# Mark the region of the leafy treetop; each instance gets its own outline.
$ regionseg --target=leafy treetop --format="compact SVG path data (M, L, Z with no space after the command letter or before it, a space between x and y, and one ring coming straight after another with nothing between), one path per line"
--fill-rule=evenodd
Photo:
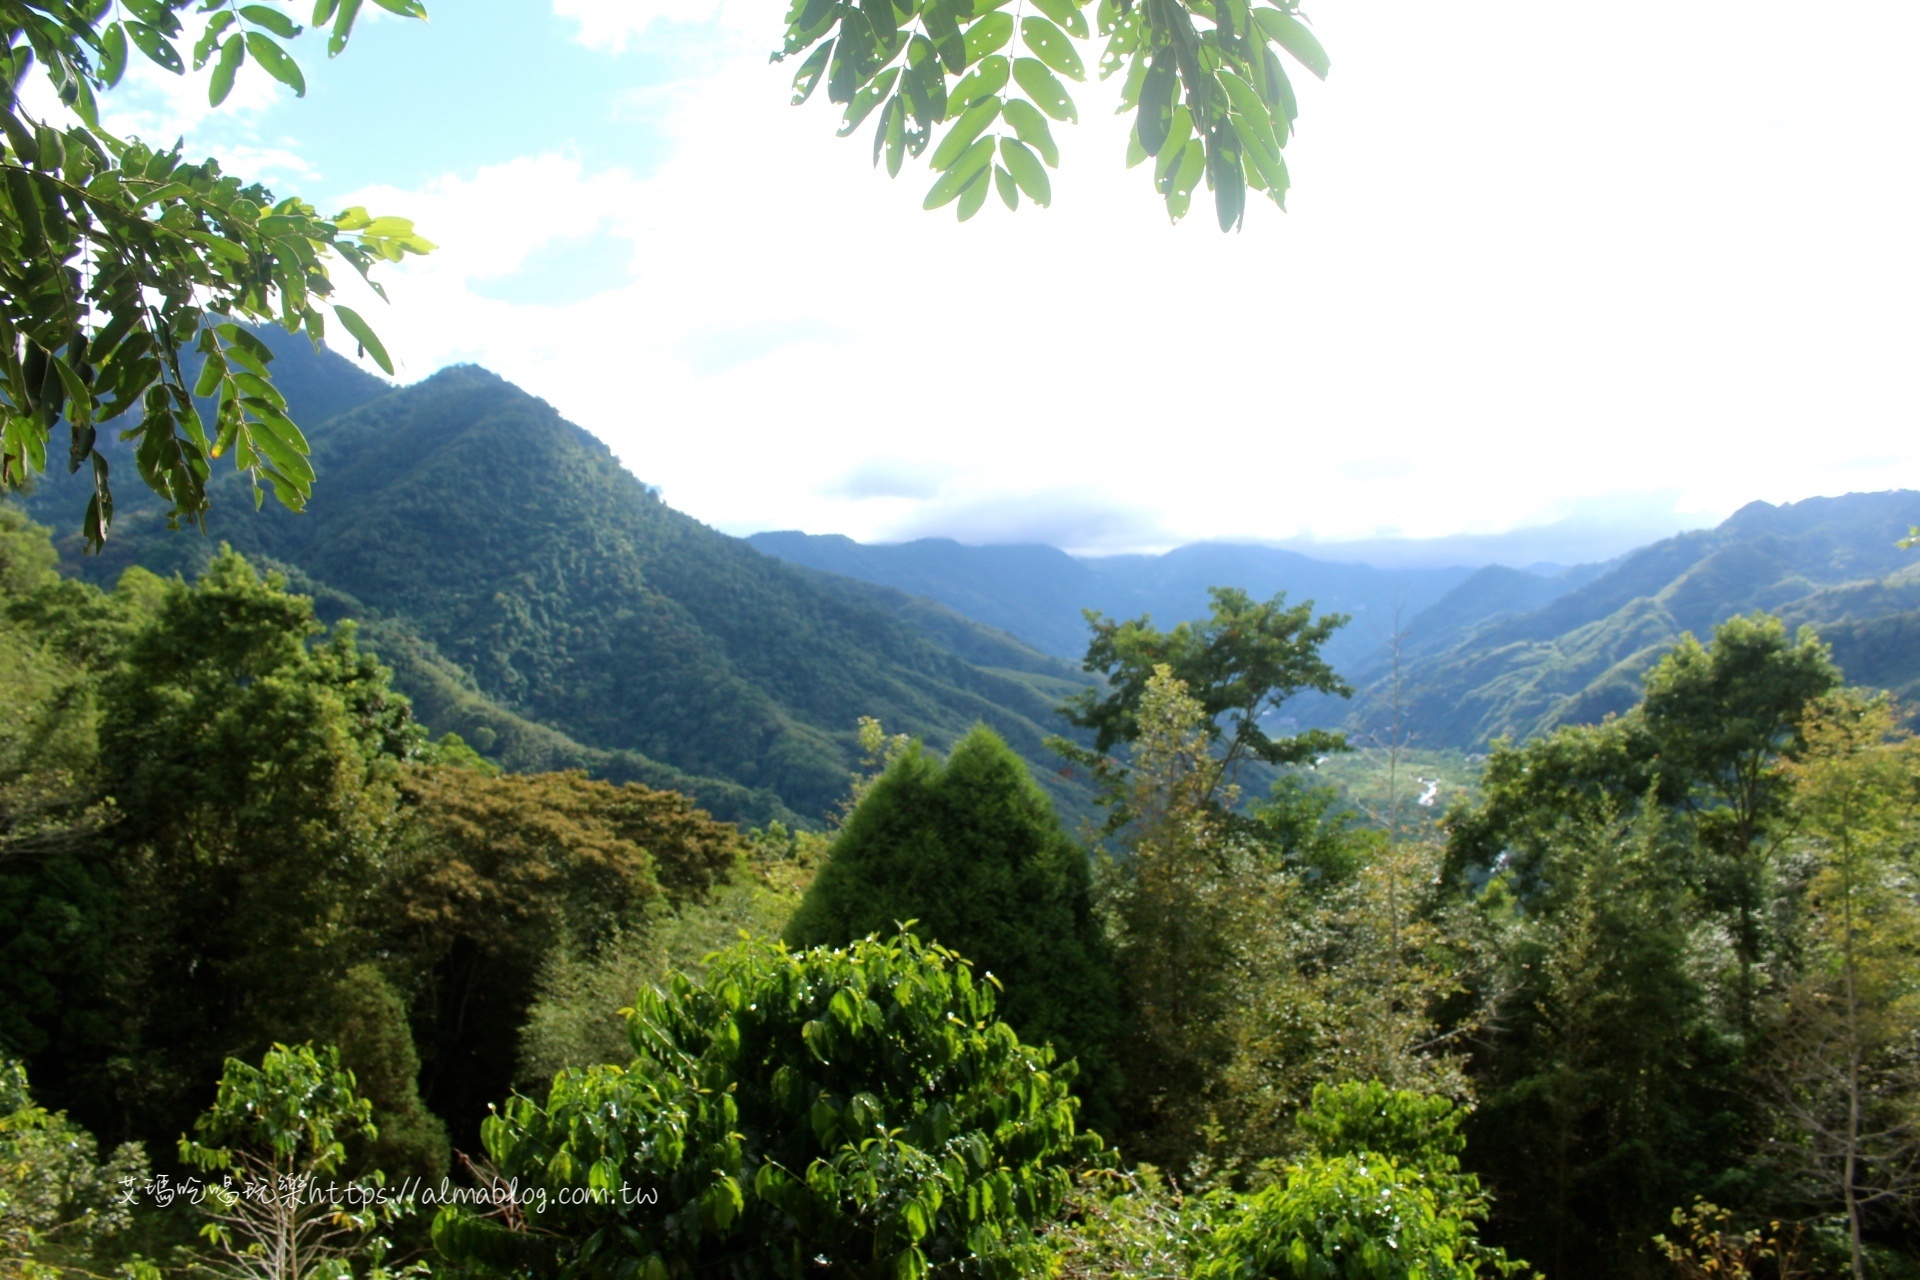
M1093 633L1083 667L1106 677L1105 689L1084 689L1061 709L1069 722L1096 734L1091 752L1058 738L1049 745L1111 784L1114 766L1107 754L1120 744L1134 742L1140 732L1140 710L1151 681L1161 667L1199 702L1210 741L1227 740L1219 778L1229 785L1239 764L1251 759L1274 765L1303 763L1347 747L1344 735L1317 729L1278 739L1267 734L1261 722L1295 694L1307 689L1345 697L1353 692L1320 654L1329 636L1350 619L1338 613L1313 617L1311 600L1288 608L1284 593L1258 604L1241 588L1210 587L1211 611L1205 622L1183 622L1163 633L1146 617L1117 623L1090 609L1085 613Z

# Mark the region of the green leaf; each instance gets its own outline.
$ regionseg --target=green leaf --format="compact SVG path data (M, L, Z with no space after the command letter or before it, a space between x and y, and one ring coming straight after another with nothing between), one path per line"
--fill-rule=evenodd
M338 7L334 15L332 29L328 44L328 57L334 57L344 50L349 39L363 0L339 0Z
M131 21L122 24L134 43L151 61L176 74L184 74L185 67L177 50L159 31L146 23Z
M1252 121L1263 122L1271 129L1271 118L1264 103L1251 84L1229 68L1221 68L1215 76L1230 102L1233 110Z
M83 427L90 424L92 416L92 397L78 374L64 358L56 354L50 357L50 363L57 373L66 395L67 403L64 412L69 421Z
M1006 56L994 54L981 59L978 65L957 83L949 94L949 117L955 116L989 96L998 94L1008 83L1011 65Z
M1277 153L1265 153L1259 145L1248 145L1246 152L1246 160L1260 178L1260 184L1281 208L1285 208L1284 198L1290 184L1290 179L1283 156Z
M886 142L886 160L889 177L897 177L902 166L905 148L906 103L896 97L887 125Z
M1154 173L1156 188L1162 195L1170 194L1174 187L1174 180L1185 157L1188 146L1187 141L1170 141L1155 158Z
M326 25L334 15L339 0L316 0L312 14L311 21L313 26L318 27Z
M379 6L399 16L425 20L429 14L421 0L374 0Z
M204 362L194 388L194 396L201 398L211 396L218 388L221 381L227 371L225 361L217 355L209 355Z
M982 167L962 189L957 207L957 219L962 222L968 221L979 212L992 188L988 167ZM987 142L992 140L982 139Z
M1058 167L1059 154L1045 117L1031 104L1021 99L1010 99L1004 104L1003 113L1007 122L1013 126L1020 141L1032 148L1052 167Z
M304 493L310 493L314 477L310 464L299 454L288 447L285 441L263 422L257 425L249 434L251 444L272 463L274 470ZM285 503L285 495L280 495Z
M1034 203L1042 207L1049 207L1051 199L1050 179L1039 157L1022 141L1002 137L999 143L1001 157L1011 178Z
M123 24L116 22L106 28L102 44L101 75L109 86L116 85L123 75L127 64L128 50L127 36Z
M1014 24L1012 16L1003 12L993 12L973 22L965 33L966 63L971 65L991 53L1005 46L1012 37Z
M249 4L241 7L239 11L246 20L264 28L283 38L290 39L296 38L303 30L282 11L261 4Z
M1044 17L1028 16L1021 21L1021 34L1025 46L1049 68L1076 81L1085 81L1085 70L1077 50L1064 31Z
M1163 50L1154 57L1142 83L1135 131L1143 151L1150 156L1158 156L1170 138L1178 80L1173 57Z
M298 97L303 97L306 89L303 75L296 61L269 37L258 32L250 31L245 36L248 52L276 79L293 89Z
M949 168L938 179L923 202L923 208L927 210L937 209L954 200L991 160L994 153L994 138L984 137L977 141Z
M1088 39L1090 32L1082 7L1073 0L1033 0L1034 6L1077 39Z
M818 86L833 52L835 41L829 40L822 43L805 61L795 75L792 82L794 92L791 105L800 105L807 101Z
M209 98L212 105L217 106L228 96L234 83L237 72L246 57L243 36L237 33L226 41L209 81Z
M1204 148L1196 143L1184 148L1180 168L1173 178L1167 202L1171 218L1176 221L1186 213L1190 203L1191 196L1204 171L1205 165Z
M999 99L990 98L965 111L936 148L930 162L935 171L947 170L998 116L1001 108Z
M890 45L897 36L898 28L898 16L892 0L860 0L860 7L875 37L885 45Z
M873 81L858 91L846 109L842 124L836 136L848 137L871 113L879 104L887 99L899 74L899 67L888 68Z
M1056 77L1039 60L1032 58L1018 58L1014 63L1013 78L1041 110L1056 120L1077 122L1077 112L1071 99Z
M236 20L234 11L222 9L210 19L193 49L192 66L195 70L202 68L219 46L222 35Z
M1330 62L1326 52L1312 32L1293 15L1272 8L1262 7L1255 11L1254 18L1267 37L1280 45L1317 77L1324 80L1330 69Z
M996 165L993 171L996 190L1010 211L1017 210L1019 201L1019 193L1017 185L1009 172L1003 167Z
M961 33L956 16L950 9L957 7L946 0L924 0L921 13L922 25L948 72L957 75L964 71L968 63L966 42ZM971 5L966 5L966 11L971 14Z
M1270 47L1263 51L1273 105L1282 113L1289 129L1299 114L1298 103L1290 80L1279 60Z
M372 357L382 370L391 376L394 372L394 367L386 350L372 329L357 312L343 305L334 305L333 310L343 325L365 351Z

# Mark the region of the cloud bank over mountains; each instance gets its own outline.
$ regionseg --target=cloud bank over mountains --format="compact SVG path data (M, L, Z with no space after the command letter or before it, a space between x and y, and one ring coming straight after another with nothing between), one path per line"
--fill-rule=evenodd
M793 527L877 540L1043 541L1092 554L1232 538L1331 548L1389 534L1424 540L1531 530L1495 558L1584 559L1723 517L1746 502L1920 484L1920 389L1905 372L1920 334L1920 247L1905 224L1920 190L1903 124L1920 113L1920 9L1887 2L1821 11L1814 59L1801 9L1721 0L1662 13L1657 40L1635 23L1595 24L1587 11L1500 0L1446 12L1408 0L1324 0L1307 8L1335 60L1329 84L1304 82L1289 215L1254 209L1243 234L1221 237L1204 215L1170 229L1142 170L1125 170L1111 83L1078 89L1083 124L1057 130L1064 158L1051 211L989 209L968 226L919 210L927 175L875 173L863 138L838 140L826 105L787 106L789 67L767 65L779 14L733 0L672 7L601 0L499 0L437 9L431 26L376 21L335 64L308 54L313 92L299 105L243 76L235 111L207 114L190 86L144 71L125 108L143 131L218 152L319 199L411 214L442 252L387 274L394 305L366 304L409 381L461 360L493 367L590 429L679 507L730 533ZM1647 476L1684 477L1677 492L1646 495Z

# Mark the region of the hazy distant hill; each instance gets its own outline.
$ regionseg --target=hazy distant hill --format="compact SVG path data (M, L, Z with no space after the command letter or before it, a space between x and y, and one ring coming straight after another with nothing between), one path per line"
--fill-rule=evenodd
M1508 612L1465 628L1449 615L1451 597L1412 621L1403 651L1402 700L1410 726L1425 745L1477 747L1502 734L1524 737L1563 723L1593 722L1638 701L1642 673L1686 630L1704 637L1720 620L1757 610L1779 613L1791 623L1814 623L1832 643L1843 669L1854 681L1905 689L1920 678L1920 657L1913 645L1920 599L1920 558L1894 545L1920 517L1920 492L1895 491L1813 499L1778 507L1756 501L1715 528L1679 535L1630 553L1588 581L1531 610ZM1359 722L1379 721L1390 690L1378 654L1365 673L1373 679L1352 713ZM1459 590L1507 590L1508 598L1523 603L1529 585L1482 573Z
M493 753L532 768L570 763L687 787L722 813L763 817L786 809L817 818L840 797L855 761L854 721L868 713L941 746L983 719L1037 764L1045 782L1060 787L1040 739L1055 729L1054 706L1079 677L1070 667L927 601L783 564L666 506L598 441L539 401L482 369L460 366L325 421L303 412L320 481L308 513L253 512L242 485L223 479L208 537L166 533L151 508L124 519L106 554L79 565L90 577L111 578L127 563L191 571L224 539L246 554L293 566L330 612L371 618L368 633L432 723L493 739ZM58 530L73 526L45 508L57 495L41 494L36 504Z
M1353 668L1365 659L1391 630L1396 606L1407 619L1434 602L1473 573L1472 567L1385 569L1313 559L1295 552L1251 544L1205 543L1181 547L1162 555L1129 555L1081 559L1047 546L966 546L947 539L926 539L900 544L861 544L841 536L780 532L753 535L747 540L770 556L924 596L1066 660L1076 661L1085 653L1088 631L1081 611L1089 607L1114 616L1151 615L1162 627L1206 615L1209 586L1240 586L1262 599L1284 590L1292 601L1312 600L1319 612L1348 612L1354 619L1327 648L1336 666Z

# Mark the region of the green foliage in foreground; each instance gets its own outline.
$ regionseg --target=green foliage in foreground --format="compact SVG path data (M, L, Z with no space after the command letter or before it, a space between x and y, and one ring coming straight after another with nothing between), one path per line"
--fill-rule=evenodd
M1075 1105L1045 1050L1028 1048L996 1014L993 994L953 952L906 935L796 953L776 944L747 942L713 960L700 984L677 977L667 993L643 992L632 1015L633 1063L560 1073L544 1102L516 1096L484 1128L497 1177L519 1183L524 1229L514 1230L456 1207L441 1211L433 1233L442 1255L486 1274L536 1273L562 1277L800 1277L823 1265L839 1276L917 1280L932 1268L968 1262L993 1275L1029 1272L1043 1256L1034 1230L1056 1211L1068 1187L1068 1164L1099 1149L1098 1138L1076 1134ZM658 1191L658 1203L628 1203L621 1189Z
M976 726L943 764L916 743L899 755L859 801L832 845L828 858L786 929L787 940L796 946L839 945L910 922L915 932L964 954L1005 987L1002 1014L1025 1041L1051 1044L1061 1057L1078 1059L1083 1090L1104 1123L1117 1089L1111 1048L1118 1031L1118 989L1106 941L1093 912L1088 858L1062 829L1049 801L1032 780L1025 765L990 728Z
M144 1184L148 1175L146 1155L137 1144L124 1144L100 1162L95 1138L64 1115L36 1106L29 1092L26 1070L19 1062L0 1056L0 1277L51 1280L92 1261L96 1251L129 1228L133 1214L119 1192L122 1179Z
M239 1280L388 1280L396 1274L383 1265L390 1243L375 1230L413 1212L412 1204L378 1197L385 1178L379 1169L342 1183L334 1178L347 1163L350 1145L377 1136L372 1103L357 1094L354 1075L341 1067L337 1049L275 1045L265 1052L258 1067L231 1057L225 1064L214 1103L195 1122L196 1139L182 1137L178 1146L184 1162L211 1175L199 1211L208 1219L200 1234L220 1255L211 1267L196 1267Z
M1478 1242L1478 1226L1490 1209L1475 1177L1460 1173L1462 1112L1445 1098L1389 1089L1377 1081L1320 1087L1297 1123L1313 1142L1312 1154L1258 1194L1209 1240L1208 1256L1193 1272L1197 1280L1462 1280L1487 1274L1512 1275L1527 1267Z
M306 444L267 368L273 353L232 319L277 323L321 341L336 257L366 278L374 264L433 249L404 218L375 218L357 206L327 218L297 196L278 200L265 188L222 173L217 162L185 163L179 145L161 151L102 129L94 96L119 84L134 51L176 76L208 66L210 101L219 106L248 59L302 95L304 75L284 46L303 30L281 3L198 7L213 15L190 51L181 17L195 0L156 0L131 7L64 0L8 0L0 6L0 491L22 488L46 469L51 430L64 419L71 429L64 460L71 471L90 465L94 485L82 530L91 548L102 545L114 516L107 457L95 447L101 430L124 430L135 441L140 478L169 504L169 522L204 518L211 462L227 452L261 501L263 480L290 509L303 506L315 479ZM28 115L17 95L35 64L76 118L70 123ZM323 0L313 12L316 26L330 23L329 56L345 48L361 4ZM334 316L390 374L393 364L367 323L350 308L333 303ZM180 356L190 346L204 357L197 383L187 383ZM394 13L425 19L420 0L375 0ZM193 396L214 397L212 429L200 419ZM131 413L130 428L104 425Z

